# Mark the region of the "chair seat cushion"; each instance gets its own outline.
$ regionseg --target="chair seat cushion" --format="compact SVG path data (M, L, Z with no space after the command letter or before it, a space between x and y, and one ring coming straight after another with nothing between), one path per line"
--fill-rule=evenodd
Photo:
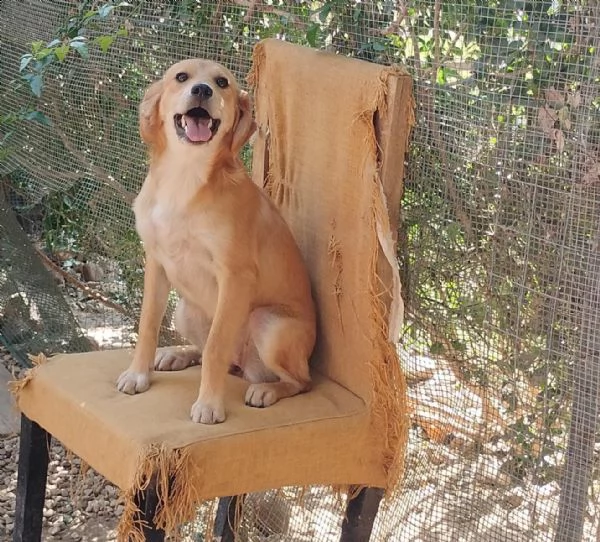
M369 414L362 400L335 382L320 375L315 375L313 389L308 393L283 400L268 408L260 409L245 406L244 396L248 383L235 376L229 376L226 403L228 417L224 423L210 426L192 423L189 410L197 397L202 368L195 366L179 372L154 372L150 390L132 397L118 392L115 385L116 379L131 361L132 350L113 350L92 353L59 355L37 366L16 392L18 406L27 417L35 421L84 461L132 497L152 471L162 472L163 478L185 473L186 499L197 503L208 498L264 490L288 485L335 484L365 484L381 487L385 482L385 475L369 427Z

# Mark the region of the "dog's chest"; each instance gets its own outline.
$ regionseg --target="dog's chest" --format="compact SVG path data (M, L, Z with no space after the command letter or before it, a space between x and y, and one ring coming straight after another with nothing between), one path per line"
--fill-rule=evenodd
M189 288L190 277L198 278L198 273L212 275L211 263L212 259L210 245L213 237L208 227L208 219L197 213L192 216L174 205L167 203L155 203L142 209L136 209L136 223L139 235L144 243L146 250L153 254L163 266L170 280L177 288Z

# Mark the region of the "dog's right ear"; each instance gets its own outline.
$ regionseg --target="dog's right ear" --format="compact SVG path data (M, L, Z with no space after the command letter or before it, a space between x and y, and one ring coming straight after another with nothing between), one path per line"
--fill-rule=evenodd
M139 129L142 140L150 146L155 146L158 141L163 137L162 130L162 122L159 115L159 104L163 89L163 82L161 80L152 84L146 91L139 108Z

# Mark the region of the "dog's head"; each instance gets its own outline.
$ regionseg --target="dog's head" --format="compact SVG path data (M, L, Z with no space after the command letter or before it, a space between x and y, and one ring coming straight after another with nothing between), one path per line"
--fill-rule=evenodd
M209 60L189 59L177 63L167 70L162 79L150 86L147 90L140 106L140 133L143 140L156 153L161 153L166 147L187 146L192 148L227 147L235 155L246 143L256 128L252 115L250 98L246 92L240 89L232 73L220 64Z

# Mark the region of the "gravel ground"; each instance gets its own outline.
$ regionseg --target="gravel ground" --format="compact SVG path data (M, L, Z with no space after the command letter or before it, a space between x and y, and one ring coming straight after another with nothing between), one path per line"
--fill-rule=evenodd
M62 447L54 442L51 449L44 513L44 541L116 541L114 529L122 506L119 502L117 489L95 473L89 471L81 480L79 460L74 459L70 460ZM18 436L0 437L0 539L8 540L13 530L15 493L17 480L16 469L18 454Z
M99 475L90 470L82 476L80 461L76 458L71 458L62 446L53 442L51 449L44 515L44 541L61 541L106 542L116 540L115 527L122 508L118 498L118 489L108 483ZM13 529L19 440L17 435L0 436L0 540L9 540ZM14 374L19 375L20 371L8 353L0 347L0 361Z

